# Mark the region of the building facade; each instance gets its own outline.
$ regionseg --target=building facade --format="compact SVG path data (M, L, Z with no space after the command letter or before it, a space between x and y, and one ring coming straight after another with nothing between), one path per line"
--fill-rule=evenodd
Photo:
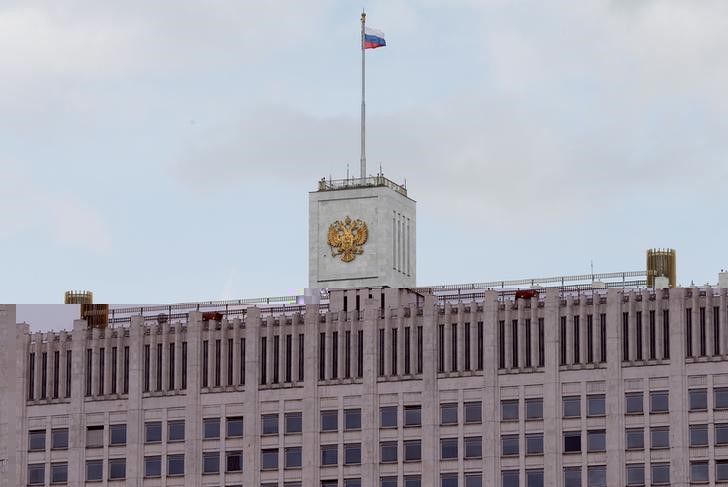
M362 289L332 292L325 302L300 306L258 306L215 314L192 312L175 317L131 315L128 323L113 321L107 329L89 329L78 319L70 331L31 334L26 323L7 331L15 309L4 307L3 337L2 485L74 485L304 487L361 486L404 487L716 485L728 484L728 294L719 288L675 288L671 289L597 289L574 292L553 289L525 298L489 290L459 297L396 289Z

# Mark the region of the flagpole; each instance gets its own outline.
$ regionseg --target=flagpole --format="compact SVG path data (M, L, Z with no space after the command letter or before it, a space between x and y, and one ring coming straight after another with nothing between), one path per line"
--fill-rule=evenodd
M363 11L361 15L361 49L362 61L361 59L362 67L361 72L362 76L361 85L362 90L361 113L361 151L360 166L361 178L366 178L366 161L365 138L365 124L366 120L365 101L365 46L364 42L366 13Z

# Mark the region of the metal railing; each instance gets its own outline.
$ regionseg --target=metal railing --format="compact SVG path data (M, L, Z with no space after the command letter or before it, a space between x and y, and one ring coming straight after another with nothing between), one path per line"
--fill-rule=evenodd
M383 176L379 175L362 178L353 178L334 180L322 178L319 182L318 187L318 191L326 191L348 189L353 189L367 187L387 187L407 197L407 190L405 185L400 185Z

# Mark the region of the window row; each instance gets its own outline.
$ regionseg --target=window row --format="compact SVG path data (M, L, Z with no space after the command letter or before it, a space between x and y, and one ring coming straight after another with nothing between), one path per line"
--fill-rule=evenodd
M423 370L423 326L414 327L406 326L400 330L399 328L379 329L378 340L377 371L379 377L404 375L421 374Z
M63 351L55 350L51 355L46 351L38 353L34 352L29 354L27 375L28 381L27 399L31 401L36 400L57 399L61 397L71 398L72 374L72 350ZM49 385L49 375L52 381ZM63 371L63 383L61 375Z
M606 338L607 322L605 312L598 315L598 323L595 323L594 315L590 314L586 315L586 324L582 321L580 315L573 315L570 320L565 316L560 317L559 340L560 349L559 358L559 365L605 363L607 359L607 343Z
M174 342L168 343L166 348L162 343L155 343L153 348L151 344L144 345L143 354L143 392L181 389L182 390L187 389L187 342L185 341L180 343L179 347ZM177 348L181 349L179 354L181 362L179 365L181 377L177 378ZM99 374L103 377L103 369Z
M357 378L362 378L364 371L364 330L345 330L342 337L338 331L324 332L319 332L318 355L318 364L319 380L331 380ZM304 336L300 336L301 344ZM301 354L304 349L301 345Z
M622 361L636 361L670 359L670 339L669 310L665 309L659 313L655 310L648 310L646 324L641 311L627 312L622 312Z
M685 308L685 335L686 357L707 356L718 356L726 351L721 348L721 343L725 338L726 329L725 331L720 323L720 318L721 310L719 306L713 306L712 309L704 307L699 307L697 311L692 308ZM697 327L694 325L697 320Z
M478 321L474 327L469 322L461 323L439 324L438 329L437 343L438 349L438 372L443 373L447 372L480 371L484 369L484 325L482 321Z

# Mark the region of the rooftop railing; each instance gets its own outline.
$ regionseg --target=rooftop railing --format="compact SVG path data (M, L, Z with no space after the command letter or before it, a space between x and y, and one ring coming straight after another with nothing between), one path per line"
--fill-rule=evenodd
M407 197L407 190L405 185L400 185L383 176L379 175L363 178L353 178L334 180L322 178L319 182L318 187L318 191L326 191L372 187L387 187Z

